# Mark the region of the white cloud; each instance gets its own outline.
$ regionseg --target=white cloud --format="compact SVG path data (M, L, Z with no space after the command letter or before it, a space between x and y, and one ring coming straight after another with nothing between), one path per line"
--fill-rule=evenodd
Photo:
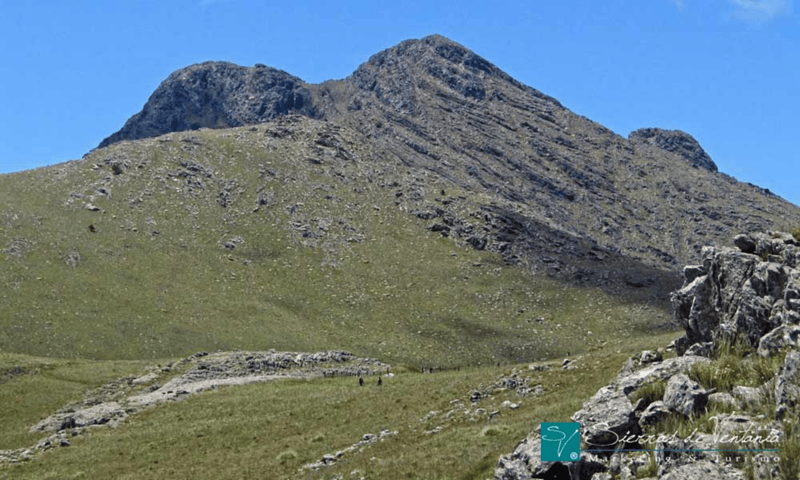
M729 0L735 9L733 13L734 16L743 20L759 22L767 21L780 15L790 13L792 9L791 0Z
M679 10L683 10L685 6L685 0L671 0L673 4L675 4Z

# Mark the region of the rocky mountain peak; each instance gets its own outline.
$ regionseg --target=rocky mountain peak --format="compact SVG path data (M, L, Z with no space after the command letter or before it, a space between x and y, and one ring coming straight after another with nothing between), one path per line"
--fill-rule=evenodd
M299 113L312 117L316 116L310 92L303 81L283 71L259 64L254 67L243 67L227 62L204 62L178 70L163 81L151 96L141 111L129 119L122 129L102 141L99 146L101 148L122 140L132 140L157 136L170 132L192 130L203 128L224 128L264 122L281 115Z
M487 97L490 90L486 79L491 78L507 82L518 89L525 90L529 88L518 82L487 60L461 45L440 35L432 35L416 40L408 40L374 55L351 75L350 79L359 90L374 92L382 103L392 106L402 114L417 114L416 91L429 89L431 81L440 83L446 88L469 100L480 101Z
M629 140L636 144L652 145L664 150L677 154L684 158L693 166L699 167L714 172L718 171L716 164L712 161L711 157L706 153L695 138L688 134L679 130L665 130L657 128L644 128L632 132L629 136Z

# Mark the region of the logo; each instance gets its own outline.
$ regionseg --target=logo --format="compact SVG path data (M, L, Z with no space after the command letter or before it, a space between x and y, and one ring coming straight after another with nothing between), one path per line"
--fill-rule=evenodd
M580 456L580 423L550 422L543 422L541 425L541 461L554 462L556 461L565 462L577 461Z

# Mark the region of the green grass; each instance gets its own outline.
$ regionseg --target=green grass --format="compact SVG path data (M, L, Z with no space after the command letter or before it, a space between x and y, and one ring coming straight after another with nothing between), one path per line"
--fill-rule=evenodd
M743 342L732 342L722 341L713 354L713 361L708 363L695 363L689 371L689 376L707 389L715 388L719 391L730 392L733 387L738 386L760 387L766 382L772 379L777 371L783 363L784 355L780 354L769 357L763 357L756 355L754 350Z
M368 478L491 478L496 462L542 421L567 421L582 403L612 378L632 351L661 347L672 340L670 312L643 290L625 296L550 280L530 271L526 265L511 269L498 254L470 249L425 228L433 222L412 215L415 210L432 211L445 204L478 233L484 226L481 207L493 199L401 166L376 165L367 146L345 129L340 135L351 159L322 155L322 163L307 162L322 123L304 119L292 141L271 143L263 128L194 132L138 142L124 142L89 155L86 160L0 177L0 370L1 378L0 449L27 448L39 439L27 429L65 404L81 402L83 393L117 377L141 373L145 365L202 351L263 350L313 351L339 348L398 366L399 375L381 389L356 389L352 379L292 381L225 389L135 415L116 430L99 428L25 464L0 467L1 478L295 478L299 467L354 444L365 434L388 428L399 433L310 477L328 478L357 470ZM467 392L510 371L512 364L545 390L545 396L521 398L511 391L471 406ZM575 371L527 372L527 362L582 356ZM181 162L198 162L214 173L187 180ZM104 165L107 158L128 162L120 175ZM457 397L472 411L449 414ZM429 367L447 367L452 370L427 376L417 372ZM502 411L492 421L475 409ZM500 406L504 399L523 405L515 411ZM240 238L234 250L223 248L224 242ZM415 189L422 195L419 202L406 201ZM84 209L86 202L101 208L100 213ZM193 135L199 144L181 141ZM442 412L421 422L432 411Z
M334 348L413 367L509 364L584 352L608 342L624 343L672 321L667 309L640 298L612 296L598 288L578 288L537 276L521 268L509 268L498 254L466 248L425 228L431 222L417 218L395 205L395 190L377 184L420 185L427 202L406 207L432 211L443 186L438 180L420 184L417 173L387 168L376 174L367 149L342 132L347 149L363 160L347 161L326 156L321 166L300 160L313 153L304 142L312 143L321 124L306 120L297 129L299 139L266 149L263 131L238 130L192 132L200 144L154 140L122 143L67 164L0 177L0 253L0 282L10 287L0 292L0 350L54 358L153 359L188 355L200 350L266 349L314 351ZM460 199L452 207L478 231L481 197L448 184L446 197ZM214 177L196 176L202 188L181 176L186 162L202 163ZM104 162L112 156L129 163L123 174L114 175ZM221 245L238 236L244 241L231 251ZM256 205L259 192L269 195L268 205ZM103 212L85 210L85 202L98 206ZM220 206L220 194L227 195L227 207ZM97 193L103 187L111 196Z
M0 479L5 473L11 478L297 478L297 469L360 441L362 435L388 429L399 433L367 447L361 452L347 455L338 463L318 473L308 472L308 478L325 478L358 470L368 478L491 478L498 457L513 450L515 444L543 421L567 421L588 397L615 375L626 354L604 349L583 358L578 370L533 371L522 365L516 370L533 385L542 384L546 395L521 397L515 391L500 391L474 405L468 399L469 392L479 384L490 385L501 375L511 374L511 367L481 367L431 374L407 373L386 380L381 388L371 385L359 388L354 378L331 378L311 380L291 380L229 388L224 388L134 415L117 429L99 428L71 440L72 446L51 450L30 461L0 469ZM667 340L665 334L635 345L648 349ZM505 399L521 405L516 411L502 406ZM500 414L490 420L485 413L477 413L478 407L488 412L499 410ZM82 367L84 374L93 370L88 363ZM450 402L460 398L461 407ZM438 434L424 433L439 428Z
M28 433L28 429L42 419L68 403L80 401L86 391L112 380L140 371L145 365L145 361L104 361L47 359L0 352L0 373L21 370L25 373L18 375L1 377L0 390L0 419L2 419L3 433L0 437L0 449L15 449L29 446L37 441L42 435Z
M645 401L645 405L649 405L655 401L663 399L664 394L666 390L666 386L667 382L664 380L656 380L643 385L632 392L629 398L631 403L635 405L638 401L642 399Z

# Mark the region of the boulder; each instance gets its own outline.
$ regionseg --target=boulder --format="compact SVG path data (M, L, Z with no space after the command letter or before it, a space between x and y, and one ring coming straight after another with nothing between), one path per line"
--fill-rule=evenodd
M612 449L617 445L621 437L629 434L636 435L641 431L634 411L634 407L624 392L611 385L600 389L596 394L583 404L583 408L572 416L572 421L581 423L584 442L592 448Z
M686 267L684 274L686 283L671 296L674 314L685 331L686 340L675 343L676 352L681 355L688 351L693 354L705 355L704 350L689 350L689 346L699 343L715 342L722 338L732 341L745 340L753 347L757 347L764 335L771 334L761 350L763 355L778 344L785 343L781 338L782 333L772 331L783 324L800 324L800 272L788 265L763 259L782 259L782 252L787 251L794 255L797 246L785 242L782 238L776 238L760 233L736 236L735 243L739 246L738 250L725 247L704 247L702 251L703 267Z
M659 423L669 415L670 411L663 401L659 400L649 404L639 417L639 426L643 429L647 426L653 425Z
M730 394L725 392L718 392L709 395L707 404L708 408L717 408L722 410L729 409L736 407L737 405L736 399Z
M714 342L703 342L701 343L695 343L685 351L684 355L696 356L700 356L710 358L713 352Z
M795 348L800 347L800 326L783 324L777 327L760 338L757 353L761 356L768 357L776 354L782 349L790 346Z
M739 403L742 408L747 409L757 408L762 402L762 395L760 389L754 387L736 386L732 388L731 394Z
M670 378L667 384L663 402L665 407L687 416L691 416L696 413L700 412L705 406L708 400L708 393L696 382L692 380L685 374L680 373Z
M587 452L582 452L579 459L574 462L541 462L541 438L537 433L528 437L519 443L512 454L501 456L495 469L494 479L499 480L516 480L574 478L590 478L599 473L605 472L607 468L599 457Z
M696 356L690 356L686 356L670 358L658 363L654 363L640 369L618 376L613 382L624 394L629 395L641 386L656 380L666 380L675 375L687 371L696 363L701 362L705 363L710 361L708 358Z
M640 364L644 365L652 363L660 362L664 359L659 351L646 350L641 353L640 358Z
M683 270L684 279L687 284L692 282L697 278L706 274L707 273L702 265L690 265L684 267Z
M733 240L734 245L742 252L751 254L755 252L756 248L756 243L754 239L750 236L746 234L740 234L735 236Z

